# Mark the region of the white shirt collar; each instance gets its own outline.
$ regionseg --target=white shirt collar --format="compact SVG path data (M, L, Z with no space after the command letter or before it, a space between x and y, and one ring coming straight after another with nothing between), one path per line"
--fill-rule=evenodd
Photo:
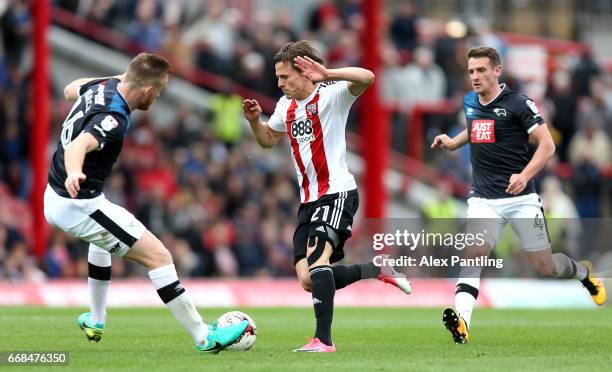
M478 99L479 103L483 106L487 106L488 105L496 99L497 99L502 92L506 87L506 85L507 84L503 83L499 85L500 89L500 90L497 95L490 100L486 103L483 103L480 99L480 97L478 97Z

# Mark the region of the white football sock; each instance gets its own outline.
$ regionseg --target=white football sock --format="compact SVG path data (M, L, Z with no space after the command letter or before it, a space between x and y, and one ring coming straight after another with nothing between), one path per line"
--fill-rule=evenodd
M462 284L469 286L470 290L476 289L476 293L472 293L461 290L455 294L455 307L460 316L464 319L469 330L470 327L472 312L478 296L481 268L472 267L466 270L461 270L460 277L457 282L457 288L460 288ZM461 275L461 274L465 274L465 276Z
M94 323L105 323L106 313L105 309L106 309L107 296L110 283L110 280L101 280L88 277L88 288L90 299L90 307L91 321ZM88 263L109 271L111 266L111 254L107 251L92 244L90 244L88 254Z
M588 270L586 266L579 262L575 261L574 262L574 263L576 267L576 274L574 277L575 279L582 280L586 279L588 275Z
M553 265L554 263L555 277L557 279L574 279L583 280L587 277L588 273L588 269L581 263L574 260L566 255L562 253L554 253L552 255Z
M195 343L200 343L205 341L208 334L208 328L187 294L180 284L174 265L169 265L152 270L148 274L161 298L174 316L190 334Z
M460 317L464 319L469 330L473 308L475 304L476 300L471 294L464 292L460 292L455 294L455 307L458 312Z

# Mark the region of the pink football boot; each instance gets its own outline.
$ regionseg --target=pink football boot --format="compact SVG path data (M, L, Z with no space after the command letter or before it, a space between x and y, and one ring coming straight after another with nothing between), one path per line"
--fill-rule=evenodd
M309 343L301 348L293 350L295 352L321 352L328 353L337 352L334 344L330 346L326 345L317 338L311 338Z

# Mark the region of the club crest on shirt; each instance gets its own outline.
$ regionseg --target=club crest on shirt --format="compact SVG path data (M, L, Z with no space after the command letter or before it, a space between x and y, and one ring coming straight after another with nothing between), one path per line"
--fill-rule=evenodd
M507 114L505 109L503 108L494 108L493 110L496 115L498 116L502 116L506 117Z
M309 103L311 104L307 104L306 107L307 112L312 116L313 116L317 114L317 104L315 103Z

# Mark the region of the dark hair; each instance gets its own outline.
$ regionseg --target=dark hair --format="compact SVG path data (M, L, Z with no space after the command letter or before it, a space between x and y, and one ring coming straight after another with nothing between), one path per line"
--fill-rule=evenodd
M172 69L168 61L164 57L154 54L144 53L140 53L132 60L128 67L126 74L126 82L139 86L155 86L159 87L163 78L167 75L172 73Z
M284 44L281 48L275 55L273 59L273 63L275 64L279 62L290 62L293 67L294 64L294 59L299 56L307 56L313 60L321 64L324 64L324 61L320 54L320 52L315 48L311 42L303 40L295 42L291 42Z
M491 47L481 46L477 46L472 48L468 52L468 58L478 58L485 57L489 58L492 67L496 67L497 65L501 65L501 59L500 55L496 49Z

